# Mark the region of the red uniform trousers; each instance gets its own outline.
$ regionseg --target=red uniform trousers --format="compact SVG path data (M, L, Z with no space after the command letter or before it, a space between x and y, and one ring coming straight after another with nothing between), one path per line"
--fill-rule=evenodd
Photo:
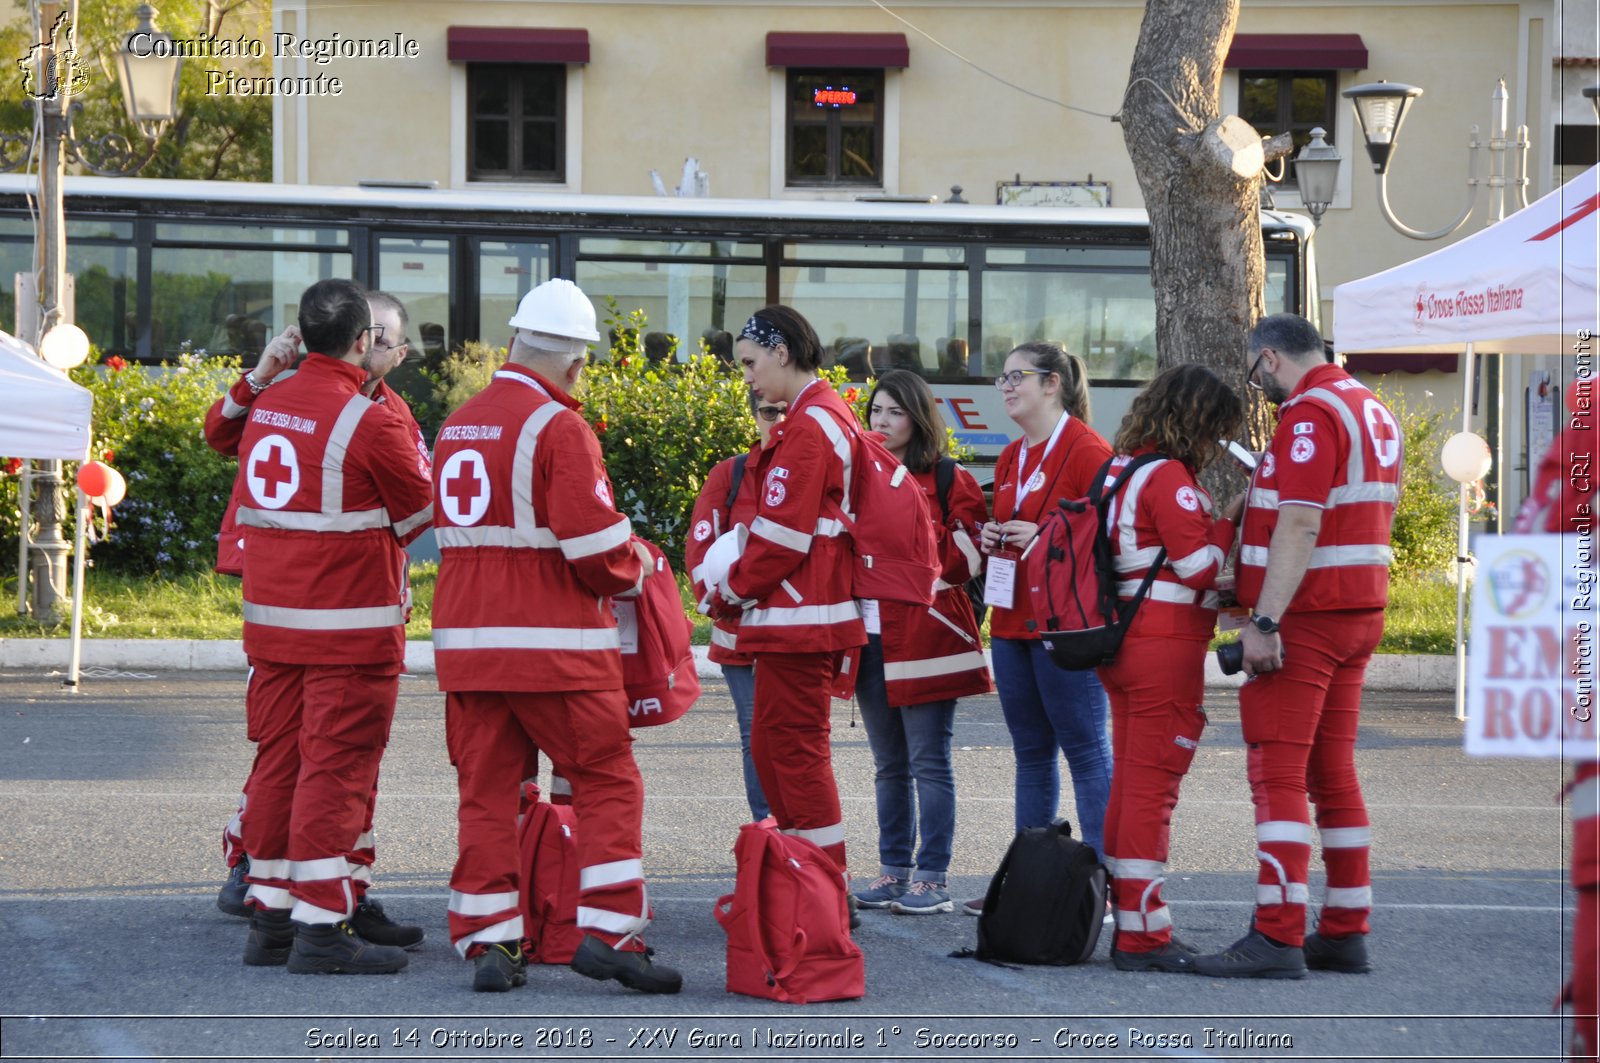
M519 844L517 821L523 779L542 748L570 783L577 826L580 887L576 926L615 947L637 951L644 947L640 934L648 924L648 905L641 861L643 783L632 754L626 697L621 690L548 692L447 692L446 697L446 737L450 758L458 773L458 859L452 872L448 920L452 942L463 956L473 956L489 943L521 940L524 932L519 901Z
M248 737L258 745L241 818L243 845L251 857L249 901L259 908L292 909L292 917L302 923L329 924L349 917L359 896L349 860L370 817L379 764L387 741L397 698L399 665L292 665L253 659L252 691L247 700Z
M1254 926L1265 935L1290 946L1303 944L1312 834L1308 800L1315 803L1328 889L1319 924L1320 933L1335 937L1368 932L1371 897L1369 869L1370 825L1354 762L1363 674L1383 631L1383 612L1375 610L1291 612L1282 619L1283 665L1279 670L1256 676L1243 685L1240 695L1241 727L1248 747L1247 766L1254 804L1260 868Z
M1113 773L1104 830L1105 862L1112 875L1112 898L1116 913L1116 949L1127 952L1146 952L1170 942L1172 918L1160 894L1169 852L1170 826L1183 777L1188 772L1207 719L1202 706L1206 640L1164 637L1126 638L1113 664L1097 669L1112 710Z
M831 761L830 733L831 689L842 651L788 654L756 652L753 720L751 728L751 753L770 811L781 831L812 841L831 857L842 874L847 870L841 808Z
M1600 1050L1600 1036L1597 1032L1597 1014L1600 1010L1600 763L1592 762L1578 764L1570 793L1573 840L1570 867L1578 902L1574 926L1571 981L1568 986L1574 1017L1574 1057L1594 1063Z

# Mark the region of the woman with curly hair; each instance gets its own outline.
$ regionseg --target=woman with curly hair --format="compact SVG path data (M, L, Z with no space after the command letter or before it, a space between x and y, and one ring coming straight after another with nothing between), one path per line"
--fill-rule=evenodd
M1172 815L1206 721L1203 700L1204 658L1216 619L1216 595L1211 589L1232 543L1244 496L1233 499L1223 517L1214 519L1212 502L1195 477L1223 451L1221 442L1242 424L1242 400L1207 367L1189 363L1164 370L1136 397L1117 434L1108 481L1138 456L1154 453L1161 457L1133 470L1107 510L1120 596L1130 599L1164 548L1165 557L1113 663L1097 670L1111 702L1113 771L1104 835L1104 861L1113 878L1115 921L1111 958L1118 970L1190 972L1195 953L1172 935L1171 915L1161 896Z

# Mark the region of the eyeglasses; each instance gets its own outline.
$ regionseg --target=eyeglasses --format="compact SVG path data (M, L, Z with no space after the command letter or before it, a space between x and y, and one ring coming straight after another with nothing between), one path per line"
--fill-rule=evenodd
M1259 369L1267 349L1263 348L1261 352L1252 364L1247 374L1246 383L1249 388L1259 392L1264 390L1264 386L1255 380L1257 370Z
M776 406L758 406L755 413L763 420L769 423L775 423L786 412L784 407Z
M993 383L996 388L1002 391L1019 387L1025 376L1042 376L1051 375L1050 371L1028 370L1022 370L1018 369L1003 373L995 378Z
M386 344L376 341L373 345L385 351L408 348L410 339L403 337L398 343L392 344ZM381 329L382 326L376 326Z
M381 324L374 323L361 330L363 332L368 332L372 334L372 341L374 345L378 344L382 339L384 335L384 326Z

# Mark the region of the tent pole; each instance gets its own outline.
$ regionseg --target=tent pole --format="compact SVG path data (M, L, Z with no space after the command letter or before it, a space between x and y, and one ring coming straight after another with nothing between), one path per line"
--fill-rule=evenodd
M71 638L69 672L65 685L77 693L81 659L81 641L86 543L86 522L92 518L92 509L81 489L75 487L74 492L77 504L75 538L75 558L71 610Z
M29 567L28 562L29 536L29 523L31 508L32 469L30 461L24 461L22 475L19 482L19 540L17 582L17 615L28 616Z
M1465 579L1468 560L1468 485L1463 483L1458 486L1457 587L1455 648L1456 664L1455 718L1459 721L1466 720L1466 644L1464 627L1466 594ZM1467 343L1462 363L1463 391L1462 432L1470 432L1475 363L1474 344Z

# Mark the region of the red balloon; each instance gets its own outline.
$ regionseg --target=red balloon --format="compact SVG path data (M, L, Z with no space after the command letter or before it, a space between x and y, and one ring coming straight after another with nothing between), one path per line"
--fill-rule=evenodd
M86 496L93 498L105 494L111 481L112 471L108 465L98 461L88 461L80 466L77 476L77 484Z

